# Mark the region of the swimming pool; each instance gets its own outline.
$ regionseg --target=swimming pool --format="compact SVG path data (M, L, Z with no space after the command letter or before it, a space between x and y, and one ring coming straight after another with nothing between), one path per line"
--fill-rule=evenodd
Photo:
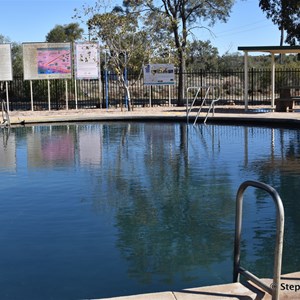
M232 272L235 207L235 197L238 186L247 179L263 181L275 187L283 200L286 215L283 266L284 273L300 270L300 214L297 204L300 187L300 131L295 129L210 125L188 126L184 124L162 123L112 123L100 123L32 126L0 131L0 229L0 299L77 299L98 298L178 289L231 282ZM243 265L259 276L272 276L275 232L275 209L268 196L259 191L250 189L245 193L242 256Z

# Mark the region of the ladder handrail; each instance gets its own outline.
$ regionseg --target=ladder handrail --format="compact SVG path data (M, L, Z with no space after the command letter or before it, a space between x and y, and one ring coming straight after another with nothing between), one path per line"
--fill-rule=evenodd
M212 89L213 100L209 100L211 101L211 103L207 112L206 116L204 120L204 124L206 124L207 119L210 112L211 108L213 108L213 117L214 115L214 104L218 101L220 100L221 95L220 91L220 87L219 86L215 86L211 85L210 87L209 85L209 89ZM193 125L195 125L199 116L203 106L206 101L206 97L205 99L203 99L202 103L198 111L195 119ZM218 90L218 97L215 97L215 91ZM209 91L208 89L206 96L205 94L205 98Z
M220 100L221 95L219 86L209 85L208 86L190 87L187 88L187 98L186 104L187 124L189 123L189 116L196 100L200 91L204 89L206 90L205 94L195 118L193 125L195 125L197 121L204 104L208 99L207 100L210 91L212 90L213 98L216 98L212 100L210 98L211 103L205 118L204 123L206 123L206 121L211 110L213 107L213 116L214 114L214 104L218 101ZM189 96L189 91L194 89L196 92L193 100L190 106L189 108L189 99L188 94ZM215 97L215 91L218 90L218 97Z
M215 110L214 106L215 102L219 101L220 99L220 97L216 98L218 99L212 100L212 101L210 106L207 112L204 122L205 125L207 120L207 119L210 112L211 108L213 108L213 117L214 115Z
M187 114L187 125L189 122L189 115L197 98L199 93L202 89L206 89L205 95L201 105L201 108L206 99L206 95L207 96L210 89L210 86L195 86L193 87L188 87L187 90L186 110ZM188 95L190 90L197 90L193 100L190 107L189 109L189 99L190 99Z
M280 285L280 281L282 261L283 240L284 230L284 208L280 197L276 190L272 187L266 184L260 182L254 181L246 181L241 184L238 190L236 198L236 212L235 235L234 254L233 282L239 282L240 278L240 274L244 276L256 284L260 287L267 292L272 295L272 300L279 300ZM272 288L268 286L253 274L240 266L240 244L241 240L242 218L242 213L243 195L245 191L249 186L265 190L267 192L271 195L275 203L277 212L276 217L276 243L274 259L274 270Z

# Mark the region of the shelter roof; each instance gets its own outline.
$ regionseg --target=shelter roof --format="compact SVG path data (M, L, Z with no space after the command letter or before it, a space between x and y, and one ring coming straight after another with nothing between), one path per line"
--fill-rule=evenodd
M238 50L246 52L262 52L275 53L273 54L280 53L300 53L300 46L240 46L239 45Z

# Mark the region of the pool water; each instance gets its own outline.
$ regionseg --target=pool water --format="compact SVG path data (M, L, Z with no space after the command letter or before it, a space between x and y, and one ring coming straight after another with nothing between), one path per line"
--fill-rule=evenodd
M231 282L232 274L236 191L242 182L249 179L261 181L271 185L277 190L283 201L286 215L283 266L283 274L300 270L300 211L297 207L300 191L300 130L292 129L210 125L188 126L184 124L162 123L112 123L48 125L6 129L0 130L0 299L78 299L99 298L171 290ZM250 188L245 192L242 249L242 265L259 276L272 277L275 234L275 209L269 194Z

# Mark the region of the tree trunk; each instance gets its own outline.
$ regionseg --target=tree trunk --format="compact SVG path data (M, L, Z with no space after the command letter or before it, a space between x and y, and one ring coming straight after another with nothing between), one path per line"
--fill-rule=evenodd
M285 27L281 26L280 31L281 31L280 42L280 46L283 46L284 40L284 28Z
M184 102L185 78L185 63L184 54L181 48L178 52L179 64L179 68L178 87L178 106L184 106Z
M280 39L280 46L283 46L284 40L284 28L285 27L281 26L280 31L281 32ZM281 53L280 55L280 59L279 60L280 64L283 64L283 60L284 54Z
M184 102L185 80L185 72L186 68L185 55L187 38L186 23L186 19L182 17L181 19L182 23L182 36L180 36L179 32L179 28L176 22L175 24L174 22L173 31L175 39L175 43L177 50L178 59L179 67L178 88L178 98L177 105L180 106L184 106ZM184 13L182 13L183 17ZM176 17L173 18L176 19Z
M124 83L124 88L128 103L128 111L133 111L133 107L131 101L131 97L130 93L129 86L125 84L125 81Z
M127 98L128 106L128 111L134 110L131 102L131 96L128 84L127 84L125 79L124 76L119 74L118 76L118 80L119 84L123 89ZM122 99L121 106L121 110L123 110L123 101Z

